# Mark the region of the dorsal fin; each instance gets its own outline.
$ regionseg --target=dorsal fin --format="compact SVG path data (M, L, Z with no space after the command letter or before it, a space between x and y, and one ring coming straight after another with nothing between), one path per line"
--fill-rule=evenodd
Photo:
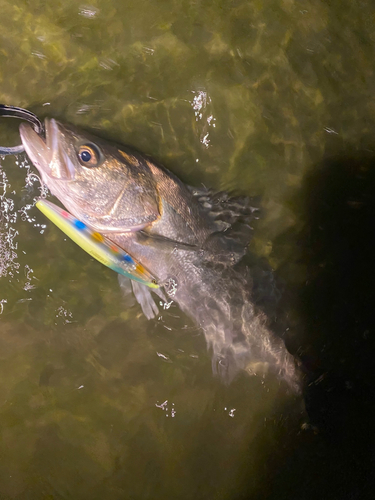
M260 200L244 196L231 196L226 192L214 192L206 188L199 188L188 187L200 205L202 210L209 216L213 223L213 231L208 237L204 245L204 249L211 250L210 253L215 255L214 260L233 265L246 253L247 247L250 242L253 230L251 226L251 222L259 218L260 210L258 206Z
M232 226L237 222L248 224L253 220L259 218L259 198L253 198L245 196L232 196L227 192L223 191L215 192L204 187L202 188L198 188L187 186L193 195L198 201L203 209L216 221Z

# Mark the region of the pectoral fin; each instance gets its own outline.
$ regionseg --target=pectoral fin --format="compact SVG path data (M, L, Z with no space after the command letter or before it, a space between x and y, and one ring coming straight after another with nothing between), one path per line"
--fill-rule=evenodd
M132 280L122 275L118 275L118 278L120 286L127 304L130 306L134 305L134 297L141 307L147 319L151 319L157 316L159 311L154 298L149 287L138 282ZM165 295L161 289L153 289L153 292L159 296L164 302L167 302Z
M137 301L141 307L143 312L147 319L155 318L159 311L153 297L152 297L150 289L146 286L134 281L131 282L134 295Z
M131 279L123 275L118 274L118 280L121 290L124 301L126 307L130 307L129 308L134 306L136 302L133 292L131 283Z
M158 251L166 253L172 252L174 250L178 250L195 251L199 248L194 245L177 241L163 236L157 235L151 234L153 235L148 234L147 231L139 231L137 234L137 241L141 244L145 246L151 246L158 249Z

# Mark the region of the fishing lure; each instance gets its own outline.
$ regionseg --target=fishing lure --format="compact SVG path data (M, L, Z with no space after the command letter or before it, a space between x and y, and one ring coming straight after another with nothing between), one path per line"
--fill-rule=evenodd
M106 266L118 273L128 277L131 279L146 285L151 288L160 288L154 276L132 257L121 248L106 238L101 234L90 229L86 224L72 216L69 212L46 200L41 199L36 202L36 207L52 222L87 253Z

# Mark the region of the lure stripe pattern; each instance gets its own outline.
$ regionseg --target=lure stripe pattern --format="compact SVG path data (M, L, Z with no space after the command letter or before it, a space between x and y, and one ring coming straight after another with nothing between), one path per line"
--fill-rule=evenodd
M43 214L77 244L90 255L100 262L116 272L132 279L146 285L151 288L158 288L159 286L155 277L138 262L121 248L99 233L91 230L85 223L77 219L65 210L46 200L42 199L37 201L36 206Z

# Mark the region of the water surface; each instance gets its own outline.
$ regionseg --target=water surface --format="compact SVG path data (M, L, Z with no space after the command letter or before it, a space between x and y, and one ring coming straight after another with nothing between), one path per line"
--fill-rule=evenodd
M365 236L371 224L373 173L375 22L371 1L324 2L291 0L183 1L108 0L81 4L71 0L52 2L2 1L0 22L0 101L95 130L97 134L133 146L153 156L186 182L261 197L264 217L257 222L251 252L269 263L282 280L281 316L272 317L292 349L302 356L311 372L321 377L305 394L311 417L309 425L301 400L293 398L273 377L240 377L228 388L213 378L203 335L173 304L154 321L145 320L138 305L124 302L114 274L87 256L32 207L40 185L25 155L0 160L0 437L0 499L152 499L365 498L373 465L373 434L368 425L373 417L371 356L373 341L371 248ZM19 139L14 119L0 123L1 145L16 144ZM345 258L338 258L343 247L349 249Z

